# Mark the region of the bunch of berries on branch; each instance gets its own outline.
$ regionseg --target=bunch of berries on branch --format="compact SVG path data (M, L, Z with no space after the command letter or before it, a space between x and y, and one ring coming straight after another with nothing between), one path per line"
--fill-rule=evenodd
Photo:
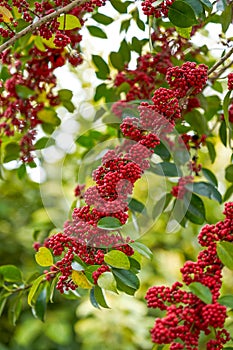
M199 244L205 249L198 254L197 262L187 261L181 269L183 280L183 284L179 282L174 283L171 287L159 286L155 286L149 289L146 296L148 307L155 308L166 311L166 315L162 318L157 318L154 326L151 332L153 342L160 344L170 344L170 349L177 349L198 350L200 336L203 332L208 338L206 349L209 350L217 349L221 350L226 343L230 340L230 336L224 327L224 323L227 316L226 307L220 304L218 301L222 284L222 270L224 266L217 256L217 242L233 242L232 228L233 222L233 202L225 203L225 220L219 222L215 225L207 225L203 227L198 237ZM197 282L208 288L212 296L210 302L206 303L191 291L183 290L183 286L187 287L193 282ZM211 333L212 326L215 330L215 334Z

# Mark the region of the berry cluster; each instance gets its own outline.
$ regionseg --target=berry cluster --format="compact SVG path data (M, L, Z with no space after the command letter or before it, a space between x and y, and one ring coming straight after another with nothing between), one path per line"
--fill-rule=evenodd
M186 194L188 190L187 189L185 186L193 182L194 178L193 176L183 176L185 177L181 177L178 181L178 185L172 187L171 194L175 197L179 199L183 199L185 194Z
M203 88L206 84L208 76L208 67L201 63L198 67L195 62L185 62L181 67L175 66L177 67L168 68L166 75L166 79L171 88L175 91L175 95L179 98L184 97L189 91L189 94L195 95L202 91Z
M211 338L207 343L206 347L208 350L217 349L221 350L226 342L230 341L230 335L224 328L224 323L227 316L225 306L219 304L218 299L220 295L220 289L222 285L222 271L223 265L217 255L217 242L222 241L233 242L232 228L233 222L233 202L225 203L225 208L224 213L226 217L224 221L220 221L215 225L207 225L203 227L198 237L198 241L205 249L198 254L197 262L187 261L181 269L183 279L184 285L188 286L193 282L199 282L210 289L212 296L212 302L207 304L190 291L182 290L183 284L177 282L170 287L160 286L155 286L149 289L146 295L146 299L148 303L148 307L156 308L167 311L165 317L156 319L154 327L151 332L153 342L160 344L171 344L169 349L177 349L198 350L199 338L202 331ZM215 335L211 334L212 327L216 330Z
M233 90L233 73L229 73L228 76L228 90Z
M163 17L161 16L167 17L169 9L169 8L172 4L175 1L173 0L165 0L161 2L156 6L155 6L152 4L156 2L156 0L144 0L142 3L142 9L145 15L150 16L154 16L157 18Z
M11 52L11 49L5 50L1 55L2 72L4 72L0 81L0 89L1 93L0 102L1 107L0 120L0 134L3 136L12 137L19 134L20 158L23 162L28 163L33 161L34 142L36 137L36 129L37 125L46 122L46 117L44 112L46 107L52 108L58 106L61 102L55 90L56 86L56 78L54 74L55 69L64 65L69 61L74 67L82 63L82 58L79 52L79 44L82 38L79 32L79 28L72 30L60 30L58 21L56 18L42 25L35 32L30 39L32 43L25 43L25 48L21 51ZM6 0L1 0L0 5L6 9L10 14L14 12L11 6L16 7L23 20L29 24L35 20L55 11L59 7L67 5L72 2L70 0L64 1L59 0L51 1L35 2L33 7L25 0L12 0L12 6ZM104 1L100 0L92 0L74 8L70 13L78 18L82 25L84 22L83 17L86 12L92 12L96 6L100 6L104 5ZM54 37L54 45L47 45L46 40ZM11 25L17 28L17 24L12 18ZM0 20L3 24L4 19L3 16ZM69 49L65 48L69 43ZM11 35L15 33L10 31ZM5 37L1 31L1 35ZM41 40L37 40L39 36Z

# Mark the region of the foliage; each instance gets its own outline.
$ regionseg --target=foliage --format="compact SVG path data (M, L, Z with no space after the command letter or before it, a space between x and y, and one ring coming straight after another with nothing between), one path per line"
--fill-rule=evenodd
M44 322L47 318L53 325L46 330L45 348L55 343L62 347L74 342L74 336L66 325L66 319L74 324L75 316L66 312L66 305L85 305L87 295L92 306L97 309L107 309L119 299L126 300L122 293L132 297L137 291L146 328L153 327L150 314L146 315L144 301L145 293L148 305L155 308L156 323L151 332L153 341L159 349L167 343L171 349L192 349L230 346L231 323L227 308L232 310L232 300L227 282L221 276L223 267L233 270L232 229L232 203L225 204L225 220L221 221L221 205L232 198L233 189L232 140L233 106L232 39L229 34L232 24L232 3L223 1L213 3L208 0L121 1L83 0L29 1L4 1L0 3L1 100L0 129L0 166L2 202L0 209L3 238L7 237L0 269L0 313L4 322L7 316L9 338L5 337L2 343L12 349L17 348L9 339L19 319L23 333L28 322L27 304L31 307L33 316ZM72 89L62 86L57 79L58 72L67 68L74 74L85 91L85 85L79 75L88 68L95 71L94 93L88 106L94 115L91 120ZM159 259L166 249L179 253L183 284L174 281L181 278L178 274L171 281L167 272L159 270ZM220 42L222 50L221 57L215 57L207 45L194 44L199 35L207 35L212 24L221 26ZM118 20L119 46L102 55L98 48L89 53L85 45L85 37L97 43L107 40ZM130 327L122 321L122 332L129 333L129 341L124 340L127 349L150 349L149 335L144 329L131 348L133 333L137 333L137 324ZM84 329L86 324L92 331L95 326L82 317L82 310L76 326L76 333L88 349L102 348L95 336L87 340ZM67 114L79 127L79 135L72 130L71 146L61 142ZM58 153L57 170L62 167L63 177L60 181L65 190L57 188L51 197L50 176L56 178L56 173L50 163L55 161ZM29 347L43 328L35 319L33 335L23 343L21 332L15 334L18 344ZM30 180L30 175L39 168L46 173L47 179L40 187ZM204 224L199 236L204 250L199 253L197 263L193 262L199 249L191 243L199 227ZM68 194L71 210L64 209L62 191ZM58 341L53 337L60 318L61 335ZM173 285L149 288L154 280ZM36 251L34 260L30 246L33 240ZM102 322L100 315L91 309L90 313ZM144 323L142 316L137 315L141 328ZM46 162L50 150L53 159ZM171 239L165 232L175 232ZM127 319L132 322L130 309ZM34 346L41 349L38 341ZM36 269L34 261L41 267Z

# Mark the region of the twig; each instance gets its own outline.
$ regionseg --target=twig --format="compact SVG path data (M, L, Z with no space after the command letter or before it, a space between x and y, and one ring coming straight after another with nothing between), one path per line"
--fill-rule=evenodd
M80 5L88 1L86 0L74 0L73 2L45 16L41 18L37 21L31 24L27 27L21 31L17 33L11 38L0 46L0 52L2 52L6 49L13 45L18 39L29 33L31 33L36 29L40 27L43 24L55 18L60 16L62 14L67 13L72 10L75 6Z
M217 68L225 62L233 53L233 46L227 54L226 54L218 61L209 69L208 74L209 75L213 73L216 69Z
M233 66L233 61L230 61L232 62L228 62L230 63L226 65L221 69L217 72L216 73L213 77L210 78L210 81L213 82L219 78L232 64Z

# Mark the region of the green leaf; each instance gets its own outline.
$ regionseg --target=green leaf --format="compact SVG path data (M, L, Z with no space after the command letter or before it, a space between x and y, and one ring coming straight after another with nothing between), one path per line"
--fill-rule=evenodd
M118 294L116 286L116 281L112 273L108 271L102 273L99 277L97 281L99 287L105 289L105 290L109 290L113 292Z
M155 205L153 209L152 214L153 219L157 218L162 212L166 209L170 202L173 197L171 193L167 193L159 199Z
M36 300L35 304L32 308L33 316L39 319L43 322L45 321L45 315L47 307L47 289L46 287L42 289L42 290L38 296Z
M213 172L206 168L202 168L202 173L203 175L212 185L217 187L218 185L218 181L216 177Z
M227 1L225 0L217 0L217 5L216 3L217 9L217 11L222 11L220 12L224 11L227 6Z
M159 142L161 143L154 148L154 153L158 155L163 159L161 160L167 161L169 160L171 156L169 151L167 147L166 147L162 141Z
M154 164L150 167L150 171L151 171L156 174L161 176L176 177L180 176L182 175L180 170L175 163L166 162L162 162L157 164L154 165Z
M100 309L99 305L95 297L95 287L93 287L90 292L90 301L93 307L94 306L96 308Z
M102 218L98 221L97 226L102 229L110 230L114 230L119 229L122 227L120 220L114 217L108 216L110 217L104 217Z
M192 31L192 27L183 28L177 27L175 27L178 34L182 37L188 39L190 39L191 31Z
M227 166L225 170L225 177L227 181L232 182L233 182L233 164L232 164L228 166Z
M79 19L75 16L70 14L64 14L57 18L57 20L60 24L58 29L61 30L71 30L77 28L81 28L81 24Z
M100 56L96 55L92 55L92 59L94 63L98 70L96 74L99 79L107 79L109 77L110 71L109 67L105 61Z
M228 91L224 98L223 102L223 106L224 118L226 125L226 127L229 131L229 144L231 144L231 142L230 137L232 128L231 127L229 120L229 107L231 99L230 100L231 96L231 91L232 90Z
M60 120L57 116L57 114L55 110L49 108L45 108L41 110L40 110L37 115L39 120L43 121L43 122L57 126L59 125L61 121Z
M205 7L209 10L212 10L213 6L211 2L208 0L200 0L201 2L204 6Z
M141 266L139 261L135 259L134 260L135 254L134 252L134 255L130 257L129 256L130 266L130 271L134 273L135 274L139 273L140 269L141 271Z
M94 14L92 15L92 19L93 19L99 23L106 25L107 25L111 24L114 20L110 17L106 15L99 13Z
M124 69L124 63L122 55L118 52L111 52L109 56L110 60L111 63L113 67L120 71Z
M86 27L91 35L95 37L106 39L107 39L107 35L106 34L101 28L94 26L86 26Z
M192 7L184 1L179 0L175 0L169 9L168 16L169 19L175 26L183 28L187 28L196 24L197 24L197 19L196 21L195 13Z
M151 260L153 258L153 254L151 250L146 246L143 243L139 242L132 242L134 243L129 243L129 244L132 248L143 256L146 257L146 258Z
M218 242L217 245L217 253L219 258L224 265L230 269L233 270L233 243L232 243L224 241L222 242Z
M26 174L26 166L23 162L23 164L21 164L19 168L17 170L17 174L19 179L22 179Z
M223 121L220 126L219 131L219 136L221 141L226 148L227 145L227 132L226 125L225 121Z
M4 163L11 162L9 161L15 160L19 158L20 151L20 147L16 142L13 142L9 143L5 146L3 162Z
M208 132L208 128L207 121L206 117L197 110L195 109L190 112L185 114L185 119L190 125L193 129L195 131L200 135L207 134Z
M53 278L52 282L50 286L50 291L49 300L52 304L53 302L54 294L56 289L56 285L58 280L58 276L59 278L58 274Z
M122 13L127 13L127 11L128 5L132 2L128 1L124 2L117 0L110 0L111 3L115 10L117 10L119 13L124 14Z
M111 251L104 255L104 261L108 264L114 267L129 270L130 268L130 263L128 258L127 255L122 252L118 250L111 250Z
M16 85L16 92L19 97L23 99L27 99L30 98L30 97L35 95L36 93L35 91L31 89L26 86L22 85Z
M91 265L86 268L85 269L85 274L88 280L93 284L94 282L92 275L94 271L95 271L100 267L102 266L100 265Z
M137 52L140 56L141 55L142 49L144 45L149 41L146 39L139 40L137 37L133 37L132 40L132 44L131 46L133 51Z
M109 308L109 307L106 302L105 297L103 293L103 291L97 284L94 288L94 296L96 301L101 307L105 308Z
M118 52L119 52L122 58L123 63L125 64L129 62L131 58L131 53L130 48L128 44L125 39L121 42L121 43L120 47Z
M58 92L59 99L63 102L65 101L69 101L71 100L73 96L73 92L71 90L67 89L60 89Z
M4 310L7 300L7 296L3 298L2 296L0 299L0 318Z
M40 247L38 251L35 255L36 262L41 266L49 266L53 265L53 257L51 252L48 248L44 247Z
M188 286L192 293L195 295L205 303L207 304L211 304L212 302L212 294L209 288L206 286L198 282L193 282Z
M211 162L214 163L214 162L216 158L216 151L214 146L211 142L207 141L206 140L206 145L208 149L209 154Z
M223 305L231 309L233 309L233 295L226 295L222 296L217 300L219 304Z
M14 295L13 297L9 299L8 312L8 318L10 323L14 326L15 326L18 319L20 315L22 308L22 295L20 292L18 295Z
M127 32L130 26L130 19L126 19L128 20L125 20L121 22L120 33L123 31Z
M216 188L216 187L209 183L205 182L193 182L190 187L187 184L185 187L197 194L208 197L208 198L213 199L219 202L220 203L222 203L222 197L220 193Z
M224 195L223 201L225 202L226 201L232 196L233 192L233 185L231 185L226 191Z
M52 138L47 137L43 137L41 138L36 142L34 146L35 150L38 150L43 149L55 144L55 140Z
M129 209L135 212L139 212L140 213L144 211L145 209L145 205L141 202L133 198L131 198L129 203L128 205Z
M31 288L30 289L28 296L28 303L31 307L32 305L33 297L34 297L42 281L44 281L45 277L46 276L42 275L38 277L33 283Z
M119 281L120 283L120 289L128 294L129 294L132 292L134 293L139 287L140 286L140 282L137 276L132 272L128 270L112 268L113 275L115 276L117 283L117 287L119 287ZM129 287L130 289L126 288ZM127 292L129 291L130 293Z
M232 4L229 4L222 13L220 18L222 26L222 29L223 33L227 33L225 32L227 31L229 27L232 22Z
M203 6L201 1L197 0L182 0L189 5L190 5L194 12L196 17L201 17L203 15L204 11Z
M204 204L201 198L198 196L194 194L192 194L190 202L189 201L189 197L188 199L186 195L184 198L184 201L187 208L187 212L185 213L185 217L195 224L199 224L200 225L204 223L205 219L205 209Z
M69 111L67 112L73 113L75 109L75 108L74 104L70 101L63 101L63 106Z
M2 275L4 279L4 281L9 282L18 282L18 283L22 282L22 275L20 269L13 265L2 265L4 266L0 266L0 275Z

